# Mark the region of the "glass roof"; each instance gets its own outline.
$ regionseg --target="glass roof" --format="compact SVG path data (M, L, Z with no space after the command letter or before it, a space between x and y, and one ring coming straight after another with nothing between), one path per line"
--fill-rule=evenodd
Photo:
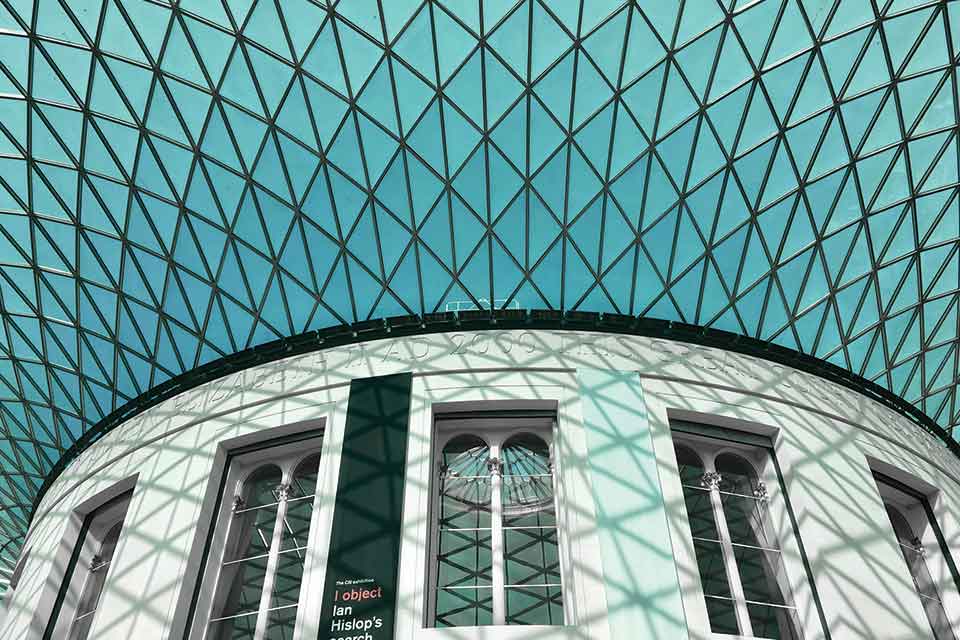
M67 446L111 411L170 377L251 345L316 328L398 314L496 307L576 309L680 320L775 342L845 367L903 396L947 428L957 423L958 245L957 56L960 40L960 3L852 0L681 1L343 0L330 6L315 0L181 0L177 7L147 0L0 0L0 546L0 558L14 558L39 484Z

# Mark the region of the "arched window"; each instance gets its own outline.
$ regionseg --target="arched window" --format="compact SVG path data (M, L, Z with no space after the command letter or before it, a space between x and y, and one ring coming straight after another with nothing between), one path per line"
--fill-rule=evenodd
M264 453L249 456L232 467L228 477L240 477L230 510L225 510L217 528L225 532L220 565L204 638L208 640L267 640L292 638L296 624L320 461L319 452L304 456L300 447L283 448L288 455Z
M913 580L915 589L920 599L936 640L957 640L957 636L945 611L938 586L930 570L928 554L922 539L927 529L933 530L935 523L931 517L931 511L925 498L894 480L875 474L884 504L903 557ZM941 554L949 554L949 550L941 545L942 536L933 535ZM936 547L930 550L936 552Z
M679 473L710 625L712 632L749 637L795 640L799 638L799 625L777 539L770 526L767 511L769 496L752 463L738 453L720 451L723 443L697 438L681 439L675 445ZM756 456L766 455L758 448L753 448Z
M484 434L487 441L475 435L459 435L447 442L439 453L439 493L435 511L435 557L433 623L437 627L501 624L563 624L563 609L555 495L550 449L544 437L528 433L514 434L495 431Z

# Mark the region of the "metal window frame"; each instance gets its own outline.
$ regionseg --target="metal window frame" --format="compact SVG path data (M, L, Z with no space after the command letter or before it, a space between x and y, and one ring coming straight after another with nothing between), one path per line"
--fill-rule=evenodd
M239 511L234 509L235 499L241 497L250 475L263 466L276 465L281 471L280 487L289 486L294 472L303 461L314 455L321 454L323 435L315 433L303 438L296 438L289 442L274 442L235 453L227 463L217 511L210 535L214 540L198 584L198 591L205 592L203 607L205 615L194 615L190 625L190 637L205 638L213 620L212 615L224 565L223 555L238 520L234 516ZM231 615L216 619L226 619L255 614L257 620L254 640L261 640L265 638L271 612L292 606L271 607L273 591L280 555L293 550L280 550L288 505L291 500L281 494L275 504L277 508L269 552L264 556L268 559L257 613ZM311 498L315 505L311 513L311 528L318 517L317 492ZM302 601L298 603L298 619L293 637L301 626L299 619ZM299 596L301 601L307 590L302 583ZM309 577L306 566L303 579L307 582ZM298 550L310 548L310 540Z
M436 628L436 600L439 589L438 583L439 524L440 504L439 482L442 452L446 445L458 436L469 435L477 437L487 445L489 459L501 460L501 446L517 435L532 434L543 439L550 453L558 546L563 549L564 538L559 501L561 490L558 480L559 463L555 441L558 419L556 409L499 409L494 402L479 402L480 407L488 405L487 410L474 406L468 411L448 411L434 415L431 452L431 476L429 500L430 535L427 574L429 578L424 616L424 627ZM491 471L491 543L493 607L492 626L506 625L506 592L502 502L502 474L496 469ZM562 585L567 582L564 555L561 551L558 555L560 566L560 582L562 597L567 600ZM564 606L564 624L567 624L567 607Z
M197 624L198 610L204 599L212 597L212 591L204 580L212 565L211 558L219 548L222 553L222 539L218 546L218 531L223 536L224 530L216 526L220 519L226 500L230 466L234 458L262 450L287 445L298 445L317 438L321 445L316 450L321 453L321 470L326 461L322 453L322 443L326 432L326 422L323 418L274 428L266 433L249 434L220 443L218 453L219 461L215 462L204 503L210 507L209 515L202 530L198 530L194 543L199 551L196 564L201 568L189 589L189 600L181 597L180 604L186 610L177 626L176 636L184 640L191 640ZM214 568L218 569L222 563L218 562ZM316 505L312 517L316 517Z

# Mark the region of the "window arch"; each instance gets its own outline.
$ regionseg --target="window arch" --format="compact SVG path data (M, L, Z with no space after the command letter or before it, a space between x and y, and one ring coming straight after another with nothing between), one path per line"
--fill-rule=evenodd
M275 464L266 464L255 469L242 482L240 495L243 502L243 507L251 508L273 504L279 500L275 490L282 483L283 473L280 467Z
M560 566L551 450L547 439L538 433L525 430L492 429L482 437L474 433L458 433L441 443L437 458L439 483L438 501L435 510L434 556L435 560L432 617L434 626L476 626L494 624L563 624L563 615Z
M293 472L291 482L291 494L293 497L314 495L316 490L320 457L319 453L314 453L306 456L297 464Z
M683 484L695 486L699 484L706 468L700 456L689 447L684 445L676 445L675 449L680 477Z
M714 461L715 470L722 476L718 488L722 491L733 494L746 495L751 495L758 489L758 481L756 472L751 464L741 456L730 452L718 454Z

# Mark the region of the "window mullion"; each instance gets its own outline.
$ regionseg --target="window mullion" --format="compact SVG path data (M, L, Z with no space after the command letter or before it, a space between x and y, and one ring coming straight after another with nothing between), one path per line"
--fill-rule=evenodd
M275 579L275 575L279 561L279 551L281 546L288 503L287 499L290 488L288 484L282 484L277 488L280 498L278 504L269 554L259 606L254 640L264 640L266 635L267 627L269 620L269 611Z
M491 444L490 449L490 457L489 468L491 476L491 537L493 617L493 625L506 625L505 613L506 605L504 544L502 514L502 473L499 444Z
M718 487L714 485L710 487L709 495L717 526L717 531L720 539L728 581L734 602L735 611L741 635L750 637L754 636L746 603L746 599L738 568L731 538Z

